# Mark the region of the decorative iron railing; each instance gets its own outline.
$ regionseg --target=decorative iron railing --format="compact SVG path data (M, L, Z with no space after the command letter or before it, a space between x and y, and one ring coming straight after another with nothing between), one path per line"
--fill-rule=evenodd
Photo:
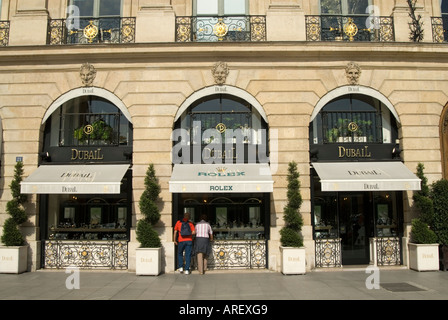
M84 269L127 269L128 263L128 246L127 241L65 241L51 240L45 242L45 268L57 268L78 267Z
M376 248L376 262L378 266L401 265L401 253L400 238L396 237L379 237L375 238Z
M8 21L0 21L0 47L4 46L8 46L9 42L9 38L10 22Z
M190 17L184 16L176 18L176 33L175 42L216 42L220 41L225 42L251 42L266 41L266 16L224 16L220 17L216 16L211 17L201 16Z
M315 263L316 267L341 267L342 265L341 240L341 238L330 238L326 239L315 239Z
M381 115L376 112L354 112L333 111L329 112L322 112L322 132L324 143L382 143L382 126Z
M352 16L330 15L321 15L319 16L306 16L306 35L307 41L373 41L390 42L395 41L393 17L371 16Z
M208 259L208 269L262 269L267 267L267 263L266 240L233 240L231 241L214 241L212 245L212 252Z
M431 18L432 22L432 26L433 42L437 42L440 43L444 42L448 42L448 16L444 16L442 17L433 17Z
M103 18L91 18L63 19L49 20L47 40L47 44L51 45L74 44L115 43L135 43L135 29L136 21L134 17L105 17Z

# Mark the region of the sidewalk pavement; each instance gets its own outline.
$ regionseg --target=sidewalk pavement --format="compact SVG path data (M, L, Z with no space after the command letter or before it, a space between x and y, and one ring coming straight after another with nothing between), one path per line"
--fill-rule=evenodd
M366 273L365 268L347 271L311 271L304 275L284 275L280 273L267 271L209 271L203 276L194 271L190 275L169 273L156 276L139 276L127 271L82 271L77 272L62 270L42 270L20 274L0 274L0 300L178 300L189 301L212 300L251 301L281 300L448 300L448 272L419 272L401 268L397 269L379 269L379 273ZM374 283L379 283L379 289L371 288ZM374 274L380 277L373 278Z

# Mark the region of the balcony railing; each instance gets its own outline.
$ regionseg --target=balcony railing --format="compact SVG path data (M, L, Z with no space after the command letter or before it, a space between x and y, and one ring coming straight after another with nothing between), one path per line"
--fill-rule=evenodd
M382 143L382 123L380 114L376 112L338 112L322 112L322 134L324 143Z
M395 41L393 17L367 16L351 16L329 15L322 15L320 16L306 16L306 33L307 41L373 41L390 42Z
M448 42L448 16L444 16L442 17L432 17L432 25L433 41L436 42L440 43L444 42Z
M8 46L9 42L9 36L10 22L8 21L0 21L0 47L4 46Z
M75 44L111 43L135 43L135 26L136 22L134 17L107 17L105 18L81 18L71 21L67 19L57 19L49 21L47 43L50 45Z
M249 42L266 41L266 16L239 16L207 17L203 16L195 17L184 17L176 17L176 42L216 42L220 41L227 42Z

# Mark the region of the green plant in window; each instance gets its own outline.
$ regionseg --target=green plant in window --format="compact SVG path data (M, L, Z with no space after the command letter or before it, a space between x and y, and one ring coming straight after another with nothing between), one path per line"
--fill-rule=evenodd
M113 141L114 133L113 128L109 125L102 119L95 120L90 126L91 126L90 130L85 130L88 125L82 126L74 130L73 137L80 142L85 143L88 139L93 140L99 140L110 143Z
M81 127L74 130L73 137L80 142L84 142L87 141L87 136L84 131L84 126Z

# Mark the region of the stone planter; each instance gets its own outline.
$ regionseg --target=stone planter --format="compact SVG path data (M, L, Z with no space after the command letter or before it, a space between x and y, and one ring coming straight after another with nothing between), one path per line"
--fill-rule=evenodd
M156 276L161 273L162 257L162 248L136 248L136 275L151 275Z
M418 271L439 271L439 244L420 244L408 243L409 253L409 268Z
M282 261L281 272L286 275L299 274L306 274L306 265L305 258L306 256L304 247L299 248L291 247L284 247L280 246L281 255L282 257Z
M27 260L28 246L0 246L0 273L10 273L17 274L22 273L27 271Z

